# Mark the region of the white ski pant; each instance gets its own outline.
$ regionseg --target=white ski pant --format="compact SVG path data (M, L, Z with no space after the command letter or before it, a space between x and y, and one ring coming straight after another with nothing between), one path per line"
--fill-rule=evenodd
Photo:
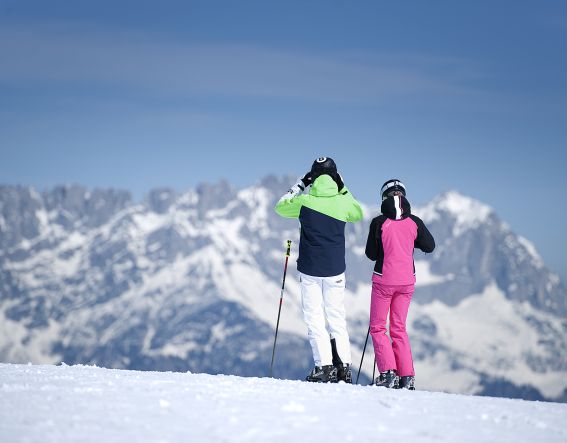
M345 274L329 277L316 277L300 273L300 282L302 298L302 307L304 319L308 329L308 336L312 349L315 366L332 365L332 351L330 339L334 337L338 355L344 364L351 363L351 355L344 303Z

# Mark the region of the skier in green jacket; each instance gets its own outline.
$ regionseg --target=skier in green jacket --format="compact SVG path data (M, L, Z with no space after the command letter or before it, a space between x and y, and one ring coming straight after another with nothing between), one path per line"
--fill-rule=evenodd
M301 177L277 203L275 210L279 215L289 218L298 218L301 224L301 233L297 266L300 276L303 315L308 328L308 336L312 349L315 366L305 380L316 382L333 382L340 381L351 382L351 356L344 304L345 276L345 227L347 222L355 222L361 220L363 215L361 207L345 186L333 160L327 157L321 157L314 162L310 172ZM310 184L311 188L309 194L301 194Z

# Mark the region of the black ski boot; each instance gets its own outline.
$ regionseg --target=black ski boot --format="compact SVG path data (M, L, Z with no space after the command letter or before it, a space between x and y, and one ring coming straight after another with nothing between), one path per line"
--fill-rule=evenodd
M321 367L315 366L315 367L306 378L306 381L310 382L327 383L331 382L332 383L337 383L337 369L332 365L326 365Z
M342 381L348 384L352 384L352 373L351 369L350 364L343 364L345 365L336 366L337 370L337 381Z
M332 362L337 371L337 382L342 381L346 383L352 384L352 374L350 364L343 364L343 363L338 353L336 345L336 341L333 337L330 341L331 345L332 355Z
M398 388L399 378L394 370L388 370L379 374L381 375L376 379L375 385L381 387L391 388L396 389Z
M399 389L415 390L415 377L413 376L401 376L399 379Z

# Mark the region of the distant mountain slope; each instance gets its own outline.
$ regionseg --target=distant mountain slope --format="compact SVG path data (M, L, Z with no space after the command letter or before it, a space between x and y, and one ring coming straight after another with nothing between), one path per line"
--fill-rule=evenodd
M284 241L294 240L280 326L275 372L278 377L303 378L312 363L300 310L299 290L295 269L298 235L298 221L282 219L272 211L276 200L288 188L290 178L269 176L253 187L236 191L228 182L202 185L180 195L169 189L155 189L141 203L133 203L128 192L113 190L89 190L77 186L59 187L41 194L31 188L2 186L0 195L0 362L91 363L117 368L179 370L246 375L267 375L283 266ZM497 394L523 398L567 400L567 292L557 276L548 271L532 245L501 222L492 208L455 192L447 192L416 211L431 228L438 245L434 254L415 253L418 283L409 323L420 388L466 393ZM359 362L367 329L372 263L363 255L369 221L378 212L367 208L364 221L347 227L347 262L348 314L355 366ZM368 351L363 369L368 377L372 372L372 356Z

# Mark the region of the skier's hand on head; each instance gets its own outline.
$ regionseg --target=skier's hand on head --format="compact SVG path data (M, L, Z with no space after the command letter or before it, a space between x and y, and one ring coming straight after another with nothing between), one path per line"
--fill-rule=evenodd
M308 171L300 180L302 181L304 188L306 188L311 185L312 185L313 181L313 176L311 172L312 171Z
M341 175L337 172L331 174L332 179L336 182L338 189L339 193L344 187L344 183Z

